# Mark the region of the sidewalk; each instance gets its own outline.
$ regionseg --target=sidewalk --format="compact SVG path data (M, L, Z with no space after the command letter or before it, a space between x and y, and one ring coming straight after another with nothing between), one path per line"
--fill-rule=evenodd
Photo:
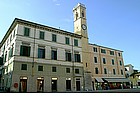
M140 93L140 88L135 88L131 89L118 89L104 90L95 90L91 92L95 93Z

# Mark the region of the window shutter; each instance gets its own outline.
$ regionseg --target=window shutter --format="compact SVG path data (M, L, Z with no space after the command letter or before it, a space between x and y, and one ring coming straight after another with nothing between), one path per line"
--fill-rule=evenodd
M20 49L20 55L23 56L23 46L21 46Z
M28 47L28 56L30 56L30 47Z

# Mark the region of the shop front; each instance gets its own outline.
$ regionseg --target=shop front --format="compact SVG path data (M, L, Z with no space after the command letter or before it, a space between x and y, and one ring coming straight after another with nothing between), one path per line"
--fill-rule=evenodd
M96 90L102 90L117 89L123 89L130 88L131 84L130 80L126 78L105 78L95 77L97 78L93 78L93 89Z
M125 89L130 88L131 84L130 80L126 78L103 78L105 86L106 85L108 85L108 88L111 89Z

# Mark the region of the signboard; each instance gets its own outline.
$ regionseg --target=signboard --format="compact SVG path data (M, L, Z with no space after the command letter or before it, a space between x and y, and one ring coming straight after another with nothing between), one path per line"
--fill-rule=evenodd
M18 83L14 83L14 87L17 88L18 88Z

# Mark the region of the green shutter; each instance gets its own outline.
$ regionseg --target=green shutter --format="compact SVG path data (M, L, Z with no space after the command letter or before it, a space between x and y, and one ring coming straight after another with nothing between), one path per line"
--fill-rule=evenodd
M43 71L43 66L38 66L38 71Z
M21 66L21 70L27 70L27 64L22 64Z
M23 46L21 46L20 49L20 56L23 56Z
M74 39L74 46L78 46L78 40L76 39Z
M52 34L52 41L56 42L57 40L57 36L54 34Z
M30 32L30 28L25 27L24 30L24 36L29 36Z
M44 32L42 31L40 31L40 39L44 39Z
M65 39L65 44L69 45L69 38L67 36Z
M28 47L28 56L30 56L30 47Z
M4 58L0 57L0 65L3 65L3 59Z

